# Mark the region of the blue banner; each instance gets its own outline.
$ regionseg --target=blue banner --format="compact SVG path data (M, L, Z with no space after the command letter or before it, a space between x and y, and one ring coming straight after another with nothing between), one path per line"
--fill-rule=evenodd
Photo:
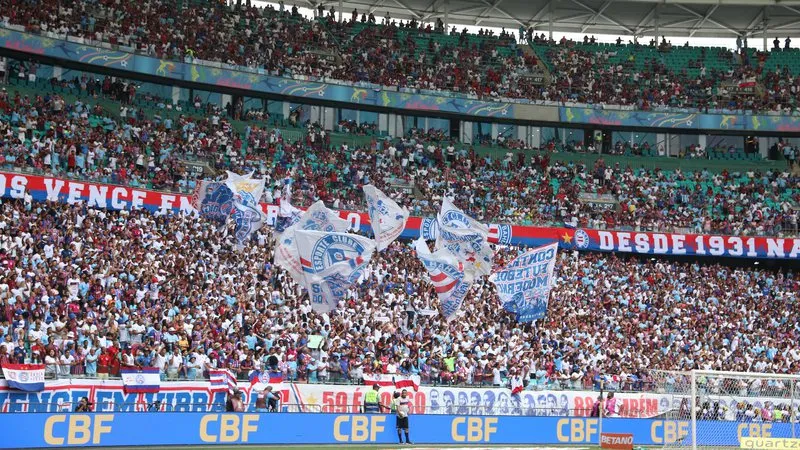
M530 250L517 257L502 270L491 275L490 280L495 284L498 296L505 309L515 314L518 322L530 322L537 319L543 318L546 314L550 291L553 285L553 275L556 259L558 244L555 243Z
M298 80L268 75L262 72L233 67L218 67L186 63L149 57L118 50L108 49L49 38L33 34L0 28L0 46L13 50L39 55L70 60L101 67L136 72L173 79L251 91L348 103L391 108L453 113L483 117L500 117L515 118L515 104L479 100L441 95L415 94L379 89ZM519 116L527 115L522 111Z
M689 130L723 130L756 131L800 132L800 117L777 115L754 115L738 113L722 114L703 114L695 112L676 113L672 112L655 112L624 110L609 110L585 107L561 107L559 116L561 121L568 123L585 125L589 124L601 126L678 129Z
M228 413L149 413L39 414L0 414L0 426L7 430L25 430L8 434L0 443L0 448L39 448L57 446L142 446L233 444L268 445L273 444L391 444L396 442L395 417L388 415L278 413L266 414ZM599 442L600 424L597 418L549 418L473 416L420 416L410 415L411 440L420 444L488 444L595 445ZM603 433L631 433L635 445L663 445L668 444L691 445L689 434L691 430L689 421L638 419L603 419L602 426ZM738 446L740 437L791 437L793 424L784 423L750 423L701 421L697 423L698 445Z

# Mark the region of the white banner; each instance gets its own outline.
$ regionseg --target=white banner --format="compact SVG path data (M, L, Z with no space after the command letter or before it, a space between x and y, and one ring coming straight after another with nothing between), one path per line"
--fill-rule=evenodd
M516 258L503 269L491 275L490 279L496 286L498 296L505 309L515 314L518 322L530 322L537 319L543 318L546 314L550 292L553 282L553 275L556 259L558 244L554 243L549 245L529 250Z

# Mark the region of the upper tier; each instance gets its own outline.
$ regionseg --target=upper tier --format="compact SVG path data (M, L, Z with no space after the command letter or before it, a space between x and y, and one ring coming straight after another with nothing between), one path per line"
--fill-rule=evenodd
M130 57L126 52L77 46L3 31L6 48L125 70L240 89L303 96L382 107L416 109L512 119L635 127L754 131L800 131L799 121L780 114L794 114L793 98L800 81L797 77L800 51L761 53L749 50L738 55L722 48L662 48L643 46L558 43L517 44L513 35L495 36L441 33L427 28L388 26L352 21L306 20L302 16L255 8L234 11L216 6L185 5L179 13L171 2L158 1L107 8L79 3L73 9L29 7L10 0L0 0L0 6L9 12L9 24L53 37L77 36L81 43L93 42L158 58ZM356 87L300 82L296 79L324 80L335 83L366 83ZM591 106L615 105L626 110L599 110ZM396 94L398 89L410 89L421 95ZM754 111L778 114L762 117L749 115ZM212 69L206 65L210 60L219 66ZM721 113L699 115L697 111ZM196 64L178 63L192 59Z

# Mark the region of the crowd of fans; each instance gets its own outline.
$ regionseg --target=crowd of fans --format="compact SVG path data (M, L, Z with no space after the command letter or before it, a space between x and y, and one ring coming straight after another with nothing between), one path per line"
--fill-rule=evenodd
M453 92L486 98L500 97L610 105L627 105L646 110L670 107L728 110L754 110L794 113L800 78L787 67L765 68L771 53L741 47L736 51L705 48L685 66L672 66L663 56L677 50L665 41L660 45L641 46L637 41L597 50L588 36L583 43L563 39L558 42L536 36L529 30L520 30L520 39L546 48L540 52L525 52L511 32L468 34L466 30L445 35L441 22L434 26L414 20L406 22L385 18L379 25L372 14L347 13L340 22L333 9L318 11L316 20L305 19L294 7L262 8L246 5L234 9L215 2L195 2L179 4L162 0L150 0L144 3L76 2L66 5L45 1L1 0L0 5L7 24L24 26L29 31L119 44L156 57L183 60L200 59L262 69L276 75L301 76ZM541 74L541 62L550 67L551 81L546 85L533 74ZM722 61L722 66L705 67L710 60ZM615 57L624 49L628 58Z
M270 229L259 230L252 245L237 253L232 235L197 217L89 209L85 206L33 202L29 199L3 200L0 210L0 304L4 307L0 321L0 362L43 362L52 376L111 376L124 366L156 366L167 380L202 378L209 368L226 366L244 378L253 369L280 371L288 381L358 381L367 373L417 374L430 383L502 385L521 379L528 388L587 388L605 375L615 388L638 388L653 380L647 369L687 370L692 368L787 373L797 373L800 357L796 345L800 280L791 272L723 267L711 264L646 261L613 255L560 252L548 315L534 327L519 324L498 305L491 283L480 279L471 290L456 321L445 322L437 313L438 298L408 243L397 242L374 259L334 313L316 314L298 284L271 263L273 240ZM500 268L516 256L517 248L499 249L494 264ZM310 336L323 336L319 351L309 347Z
M416 216L436 213L443 195L453 196L456 204L484 222L532 225L566 224L577 227L757 235L779 235L797 232L797 205L800 200L800 180L789 172L755 170L741 173L699 171L691 172L637 169L607 164L601 159L591 166L549 160L550 156L492 158L478 156L473 149L448 141L438 130L415 130L398 140L373 140L369 145L353 148L346 145L329 145L329 133L312 125L300 141L285 141L280 131L251 123L240 133L217 112L207 117L147 118L143 113L119 115L79 101L69 105L57 94L40 95L32 98L3 90L0 94L0 167L13 170L32 169L45 173L103 182L192 192L197 176L188 171L184 160L203 161L212 169L245 172L252 169L267 178L266 202L277 202L282 181L289 175L296 183L294 206L307 206L320 198L333 208L363 210L362 185L372 183L391 192L398 182L415 188L415 194L401 199ZM613 203L609 209L586 199L587 194L607 196Z

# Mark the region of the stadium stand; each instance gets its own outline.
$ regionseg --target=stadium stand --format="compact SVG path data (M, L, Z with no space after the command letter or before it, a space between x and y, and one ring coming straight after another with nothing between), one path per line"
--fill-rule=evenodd
M600 158L582 163L554 160L548 152L528 158L523 154L479 155L474 148L455 144L436 133L413 132L398 141L372 139L359 145L333 144L325 130L313 128L283 136L280 129L240 121L238 130L219 110L197 118L156 107L157 99L134 115L126 110L132 106L105 100L106 109L76 100L68 105L60 94L28 95L5 91L0 94L0 108L5 118L0 124L1 167L17 170L31 170L95 181L186 192L194 190L196 179L180 161L190 160L214 170L246 171L253 169L266 176L272 190L263 199L272 204L280 194L280 182L286 175L296 178L298 186L293 204L306 207L320 198L335 208L363 210L360 186L371 183L390 190L390 180L401 180L416 190L406 201L414 215L434 214L443 193L453 197L456 204L483 221L532 225L568 225L588 228L702 232L741 235L794 235L797 231L800 178L786 171L745 167L740 171L713 172L697 166L695 170L636 169ZM610 195L618 208L597 211L586 195Z
M714 264L640 260L624 257L563 252L558 258L558 281L552 296L549 316L537 332L516 323L511 315L491 305L492 284L481 281L469 294L462 319L450 322L418 312L438 306L434 290L421 282L424 270L407 244L397 243L376 258L361 281L348 291L344 305L331 316L314 313L298 285L270 262L272 239L267 228L258 233L255 245L242 253L233 251L231 238L217 232L209 222L188 216L153 216L146 212L114 212L50 203L35 204L22 200L2 203L2 261L5 271L0 288L7 309L1 323L6 341L0 346L0 364L16 361L43 362L51 375L63 377L118 373L120 366L158 366L166 379L200 378L211 367L229 367L244 377L253 368L265 368L271 356L277 357L277 367L287 378L313 382L357 380L369 373L418 373L426 383L502 385L513 374L522 374L530 387L590 388L598 375L609 374L629 389L640 388L648 381L647 369L714 369L776 372L795 371L800 354L792 344L796 338L796 321L766 319L796 316L800 283L791 272L724 267ZM311 360L306 345L310 334L324 335L328 362ZM512 248L498 253L495 263L501 267L517 254Z
M681 108L721 111L742 110L796 114L795 98L800 81L796 51L762 52L747 48L737 52L717 47L679 47L663 42L617 44L577 43L563 39L556 44L538 36L518 44L513 32L500 35L460 33L445 34L442 27L412 20L377 24L373 16L355 14L341 23L324 10L312 21L291 10L245 6L235 10L215 2L178 3L159 0L150 1L144 6L78 2L70 7L14 0L2 0L0 7L9 12L6 23L57 37L69 36L115 45L164 59L211 61L263 69L275 75L305 77L450 92L482 98L515 98L543 101L625 106L646 110ZM544 68L551 79L547 86L533 80ZM746 96L740 86L753 88Z

